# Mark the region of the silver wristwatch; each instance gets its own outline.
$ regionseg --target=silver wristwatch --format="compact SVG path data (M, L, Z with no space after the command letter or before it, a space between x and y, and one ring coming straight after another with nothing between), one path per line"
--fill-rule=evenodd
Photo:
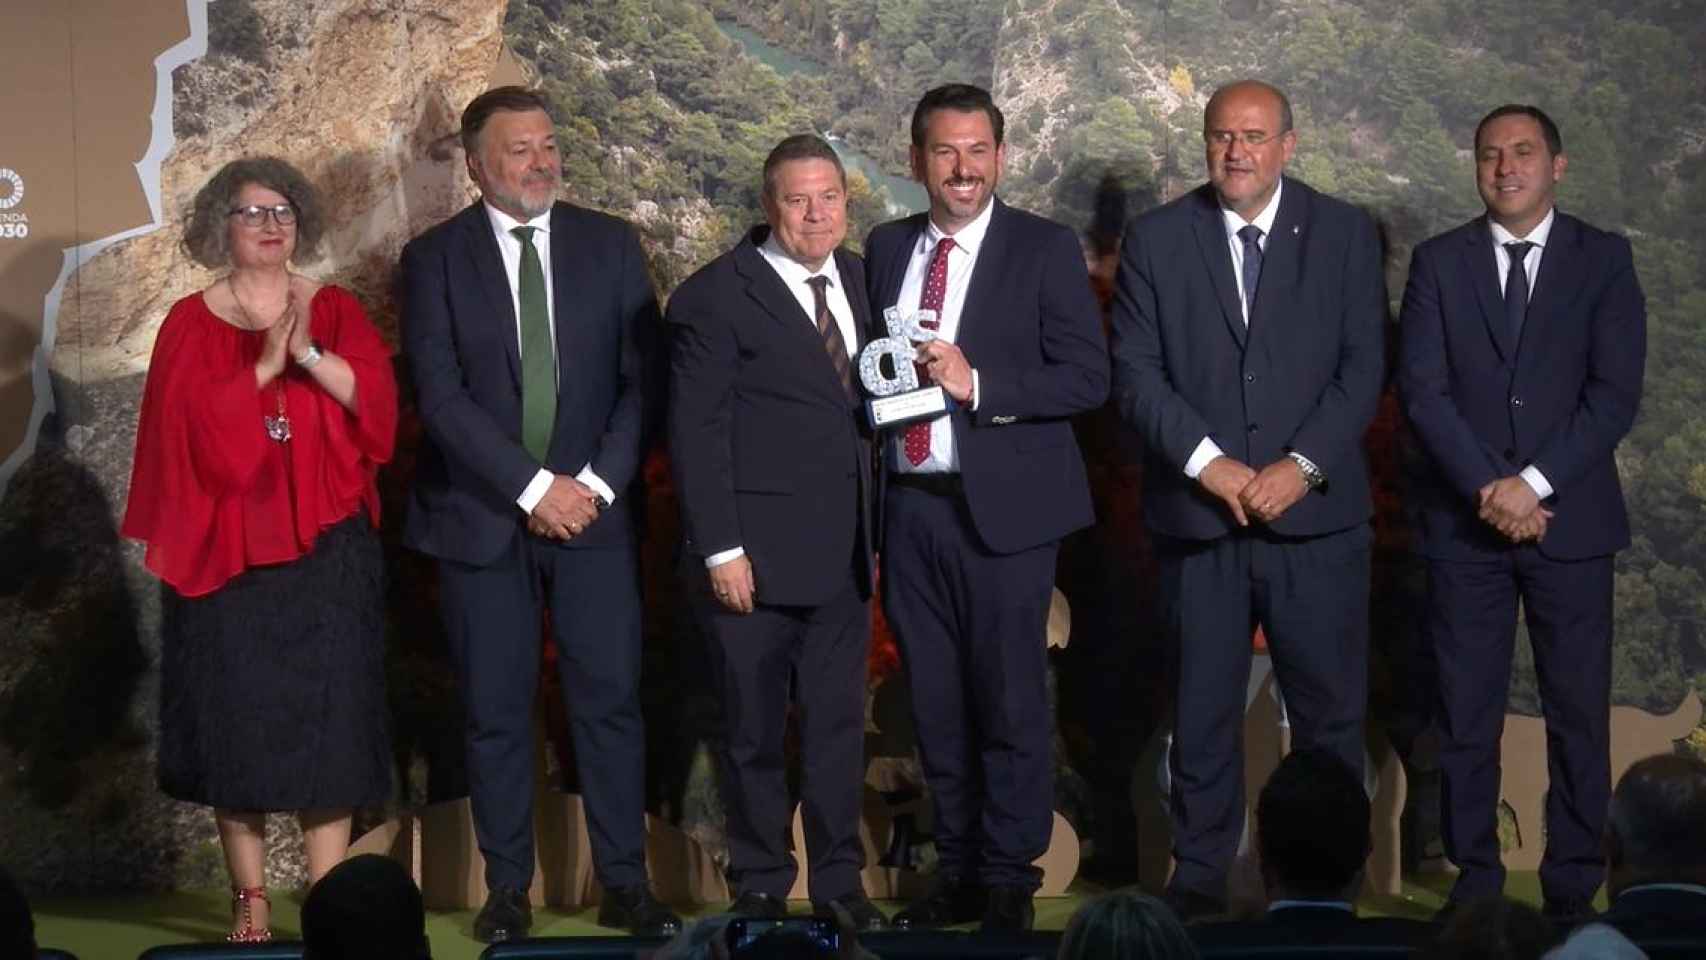
M1313 490L1318 490L1326 484L1326 478L1323 472L1311 461L1299 453L1292 451L1286 455L1297 464L1308 489Z
M311 369L323 359L324 354L317 344L311 341L305 350L295 357L296 364L304 369Z

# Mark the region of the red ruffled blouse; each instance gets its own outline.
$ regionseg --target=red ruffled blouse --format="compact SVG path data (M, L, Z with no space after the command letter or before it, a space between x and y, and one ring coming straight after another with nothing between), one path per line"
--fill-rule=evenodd
M398 417L397 391L389 350L351 292L328 284L310 302L310 335L324 349L344 359L355 374L357 412L347 411L303 370L292 365L264 389L256 386L254 368L262 349L265 333L237 328L214 315L199 292L175 303L158 333L143 394L131 484L121 535L147 542L145 566L185 597L206 596L251 566L287 563L310 552L320 531L365 508L375 527L381 514L375 473L392 456ZM264 417L276 415L280 389L292 436L287 443L270 439Z

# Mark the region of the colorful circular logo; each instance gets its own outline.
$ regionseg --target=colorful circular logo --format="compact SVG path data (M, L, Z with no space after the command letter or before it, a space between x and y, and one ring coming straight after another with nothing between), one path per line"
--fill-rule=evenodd
M0 209L7 209L15 206L22 201L24 193L24 183L22 177L12 169L6 168L0 168L0 185L9 185L9 191L4 186L0 186Z

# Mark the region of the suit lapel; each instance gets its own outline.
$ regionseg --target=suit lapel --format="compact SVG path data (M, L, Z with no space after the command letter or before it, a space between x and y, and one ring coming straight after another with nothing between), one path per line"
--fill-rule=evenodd
M1553 326L1573 303L1586 272L1580 268L1580 232L1575 221L1561 213L1557 213L1543 250L1538 273L1530 282L1533 293L1523 326L1519 354L1530 348L1531 337L1544 337L1549 327Z
M1259 335L1274 323L1274 316L1284 312L1285 305L1298 303L1296 294L1302 262L1300 248L1307 236L1310 207L1309 197L1300 184L1287 180L1282 188L1280 206L1263 249L1260 273L1249 326L1252 335ZM1223 259L1229 263L1229 245L1222 240Z
M884 264L872 266L882 271L879 275L882 280L880 287L882 294L881 301L873 306L881 316L881 312L892 306L899 306L898 300L910 259L925 229L927 214L917 214L905 221L909 229L902 231L906 242L896 244ZM909 308L916 309L916 303Z
M1464 241L1460 248L1464 261L1464 268L1475 289L1489 336L1501 358L1508 361L1513 355L1516 347L1506 322L1504 305L1488 221L1482 216L1464 229Z
M1197 244L1212 282L1228 330L1242 350L1245 345L1248 331L1243 316L1237 282L1230 259L1230 249L1226 234L1225 223L1211 189L1206 188L1198 194L1198 208L1193 223Z
M984 235L959 317L955 339L962 348L969 342L975 340L979 327L978 318L991 316L999 310L995 299L1006 269L1009 210L998 198L994 198L990 221Z
M870 340L872 315L867 291L863 282L863 272L850 255L841 249L837 249L835 255L844 290L853 314L852 320L857 340L853 360L854 368L856 372L858 354Z
M489 303L494 321L504 324L500 334L513 383L518 392L521 384L517 320L514 303L490 219L482 201L476 201L463 215L463 234L482 289Z
M603 284L597 274L603 265L602 251L584 249L572 225L573 211L566 203L554 204L551 220L551 270L553 293L553 320L557 359L559 397L564 396L578 381L571 376L575 358L583 356L577 342L583 334L585 321L596 314L592 312L594 305L587 302L588 292L615 287L608 277Z
M809 317L777 273L764 258L758 248L767 235L767 228L757 228L736 248L735 267L745 282L745 293L776 325L776 332L782 343L815 359L804 359L804 363L814 363L822 370L823 376L810 378L812 382L820 384L825 393L844 403L845 395L829 359L823 339L816 329L814 318Z

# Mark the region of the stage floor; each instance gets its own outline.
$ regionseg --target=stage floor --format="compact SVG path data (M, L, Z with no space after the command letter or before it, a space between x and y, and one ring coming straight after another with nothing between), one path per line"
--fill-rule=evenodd
M190 891L162 895L41 900L34 908L39 945L67 950L84 960L127 960L156 945L218 940L229 928L229 900L224 891ZM1428 918L1440 904L1452 878L1441 875L1420 877L1406 882L1404 896L1368 898L1358 904L1362 914ZM428 929L434 960L476 960L484 946L470 937L474 911L428 914ZM540 936L610 935L612 931L596 926L596 907L574 912L536 911L534 933ZM1078 905L1102 891L1100 887L1080 879L1067 897L1037 900L1036 916L1038 929L1062 929ZM273 931L282 938L297 938L301 893L279 893L273 900ZM1539 906L1539 880L1534 873L1511 873L1505 891L1512 897ZM715 904L687 912L694 916L710 914L723 905ZM891 913L900 904L881 902L882 908Z

